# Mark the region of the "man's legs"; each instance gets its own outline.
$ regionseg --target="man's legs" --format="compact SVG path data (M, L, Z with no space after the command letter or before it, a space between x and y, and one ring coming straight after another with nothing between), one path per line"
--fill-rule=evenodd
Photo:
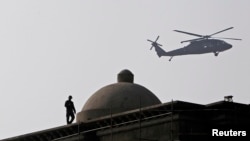
M67 124L70 124L69 117L70 119L70 115L68 113L66 116Z
M67 113L66 116L67 124L70 124L74 121L75 117L74 113Z
M70 113L71 119L69 122L70 124L74 121L75 117L74 113L72 113L71 115Z

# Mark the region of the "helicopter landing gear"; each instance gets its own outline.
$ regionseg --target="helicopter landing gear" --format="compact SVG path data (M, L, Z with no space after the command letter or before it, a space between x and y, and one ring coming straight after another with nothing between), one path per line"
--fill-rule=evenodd
M214 52L214 55L217 56L218 56L219 52Z
M171 61L173 57L174 56L170 56L172 57L168 60Z

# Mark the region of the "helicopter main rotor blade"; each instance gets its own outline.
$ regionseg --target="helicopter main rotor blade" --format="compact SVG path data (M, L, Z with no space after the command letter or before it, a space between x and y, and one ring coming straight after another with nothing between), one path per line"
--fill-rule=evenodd
M174 30L174 31L186 34L195 36L200 37L204 37L202 35L191 33L183 31L178 30Z
M230 38L218 37L212 37L218 39L223 39L236 40L241 40L243 39L234 38Z
M214 33L208 36L210 37L219 33L232 29L234 27L230 27L230 28L225 29L218 32Z
M181 41L181 43L188 42L197 41L205 38L202 38L204 37L200 38L192 39L189 40Z

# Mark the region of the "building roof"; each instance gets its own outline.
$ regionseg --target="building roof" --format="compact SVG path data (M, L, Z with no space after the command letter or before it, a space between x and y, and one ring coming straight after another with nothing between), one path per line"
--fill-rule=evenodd
M219 125L224 128L226 124L230 127L234 127L235 122L231 122L237 120L237 125L242 125L248 129L250 124L249 121L250 114L249 111L241 110L248 107L248 105L239 103L219 101L211 104L204 105L181 101L172 101L165 103L151 106L132 110L105 116L79 123L76 123L68 125L36 132L18 136L2 140L0 141L24 141L28 140L37 141L45 141L52 140L56 141L71 140L77 140L87 134L91 132L102 131L106 129L115 128L126 127L134 124L138 125L139 122L154 121L169 120L168 123L172 120L177 120L182 123L185 123L185 129L190 129L186 127L194 127L194 125L197 125L197 129L200 129L200 127L205 127L210 129L210 126ZM187 135L194 130L188 131L184 130L178 132ZM211 130L202 130L202 133L210 134ZM233 105L228 107L227 111L225 114L224 105ZM239 106L235 114L234 106ZM200 122L204 124L196 124ZM169 118L172 116L173 114L173 118Z

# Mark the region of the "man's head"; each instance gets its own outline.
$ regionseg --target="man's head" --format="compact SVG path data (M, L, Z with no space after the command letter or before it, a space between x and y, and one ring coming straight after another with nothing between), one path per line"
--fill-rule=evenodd
M71 94L68 98L70 101L72 98Z

